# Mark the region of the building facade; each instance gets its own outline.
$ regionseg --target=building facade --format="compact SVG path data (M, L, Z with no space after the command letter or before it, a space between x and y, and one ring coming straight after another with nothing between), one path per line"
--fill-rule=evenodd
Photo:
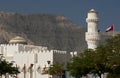
M1 44L0 47L0 52L1 52L0 54L4 54L3 55L6 59L7 61L15 63L13 64L18 67L20 72L22 72L16 76L18 76L18 78L46 78L53 77L44 71L45 68L49 68L49 65L52 64L53 64L53 62L65 63L70 60L71 55L70 54L69 52L56 50L50 50L46 47L41 46L29 45L28 45L26 40L23 38L18 36L10 40L8 44Z

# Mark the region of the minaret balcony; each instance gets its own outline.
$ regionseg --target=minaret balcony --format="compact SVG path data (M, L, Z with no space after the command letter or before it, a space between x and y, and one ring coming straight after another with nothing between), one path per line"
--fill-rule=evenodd
M98 23L99 21L99 19L95 18L97 19L91 19L87 18L86 21L87 22L94 22Z

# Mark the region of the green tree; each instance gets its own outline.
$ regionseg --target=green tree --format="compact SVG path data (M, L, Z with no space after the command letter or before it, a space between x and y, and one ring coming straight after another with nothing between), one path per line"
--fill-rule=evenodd
M84 75L91 74L96 74L101 78L101 74L103 74L107 72L112 71L111 68L111 66L109 56L110 58L113 54L112 52L108 51L107 50L105 46L100 46L95 49L97 50L88 49L81 53L80 54L79 56L73 58L71 62L69 63L67 67L68 67L68 71L69 70L71 75L77 77L75 78L79 77L86 76Z
M72 62L69 62L67 68L68 66L68 70L69 70L71 75L77 77L75 78L80 77L81 77L87 74L96 74L101 78L101 74L108 73L113 74L115 77L115 75L119 75L120 73L120 34L110 39L107 39L104 45L102 45L98 47L94 50L88 49L81 53L80 54L79 56L75 57L70 61Z
M0 76L5 75L6 78L6 74L15 75L19 73L18 68L13 66L13 63L10 63L4 60L0 62Z
M106 47L104 45L102 46L97 47L95 51L94 52L94 57L91 58L93 58L94 68L90 71L92 71L92 73L96 74L101 78L101 74L103 74L111 71L110 61L109 57L113 55L112 51L110 52L111 51L107 51Z
M118 35L111 38L112 39L107 39L106 44L105 43L106 48L108 51L113 53L114 54L109 57L110 61L110 67L111 65L112 72L110 72L110 75L109 73L108 78L110 78L111 75L111 78L116 78L120 77L119 73L120 75L120 34L118 34Z
M71 60L72 61L68 63L67 68L71 75L77 78L87 75L89 72L90 74L90 70L92 70L94 66L93 60L94 54L94 50L90 49L86 50L84 52L80 53L80 55L76 57L72 57L74 58Z
M61 77L64 71L64 64L62 63L63 64L56 62L52 65L51 64L48 70L49 74L51 75L55 75L59 78Z

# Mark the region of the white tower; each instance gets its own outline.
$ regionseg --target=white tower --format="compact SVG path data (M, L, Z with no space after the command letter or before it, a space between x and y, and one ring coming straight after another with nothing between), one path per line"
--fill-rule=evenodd
M93 9L91 9L88 13L86 20L86 21L88 25L87 31L86 34L86 38L87 44L89 49L93 49L97 48L100 38L100 36L98 30L98 26L99 18L97 16L97 12Z

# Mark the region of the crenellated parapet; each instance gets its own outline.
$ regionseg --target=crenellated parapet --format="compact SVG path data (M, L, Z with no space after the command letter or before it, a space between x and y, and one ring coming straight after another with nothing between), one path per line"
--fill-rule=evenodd
M67 51L55 50L50 50L54 52L52 53L64 54L68 53L67 52Z
M46 47L40 46L31 45L17 44L1 44L0 46L0 50L4 50L1 52L5 53L4 52L8 51L8 50L12 52L19 53L47 53L51 52L61 54L66 54L67 52L66 51L56 50L50 50ZM13 54L14 54L15 53L13 53Z
M40 49L35 49L26 51L25 50L23 51L16 51L15 54L18 53L16 54L20 53L18 54L25 54L23 53L27 54L25 53L30 54L35 54L33 53L44 54L42 53L47 54L47 53L58 54L66 54L68 52L66 51L56 50L52 50L44 49L46 50Z
M15 51L18 51L18 48L19 44L0 44L0 51L4 56L8 56L8 55L12 56Z
M0 46L7 47L14 47L19 46L24 44L0 44Z

